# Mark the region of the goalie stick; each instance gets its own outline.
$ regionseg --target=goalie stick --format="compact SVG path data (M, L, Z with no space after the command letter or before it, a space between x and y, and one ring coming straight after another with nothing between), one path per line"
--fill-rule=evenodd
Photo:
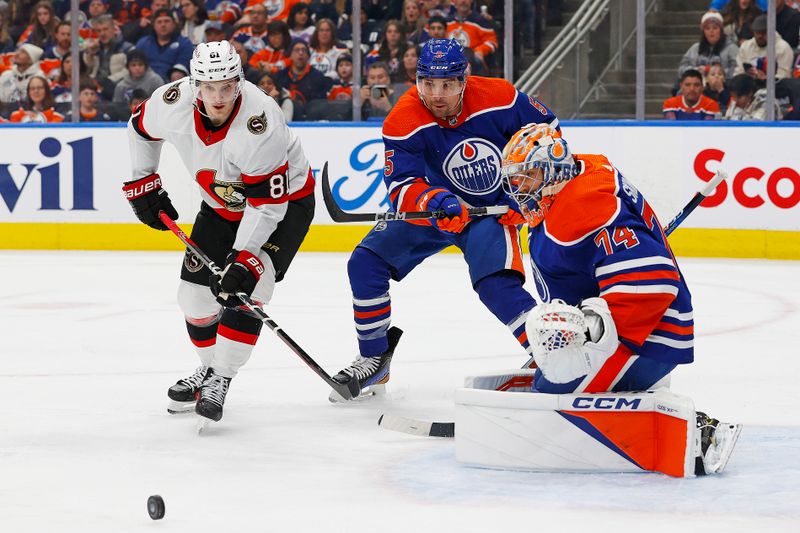
M451 438L455 436L455 422L433 422L418 420L390 414L382 414L378 421L379 427L390 430L420 436ZM715 175L702 190L696 192L689 202L680 211L664 229L665 235L670 235L706 197L708 197L721 182L728 178L724 171L718 170Z
M361 392L356 379L351 382L355 390L332 379L330 375L309 355L275 322L267 315L265 311L244 292L240 292L236 294L240 301L277 335L289 348L335 391L346 399L352 399ZM198 247L165 212L159 211L159 218L189 249L199 259L216 275L222 276L223 271L206 255Z
M328 164L326 161L322 173L322 194L327 210L333 221L338 223L359 222L370 222L425 219L434 218L444 218L444 211L393 212L375 213L348 213L340 208L333 197L328 176ZM467 209L469 216L504 215L508 210L508 206L490 206L488 207L472 207Z

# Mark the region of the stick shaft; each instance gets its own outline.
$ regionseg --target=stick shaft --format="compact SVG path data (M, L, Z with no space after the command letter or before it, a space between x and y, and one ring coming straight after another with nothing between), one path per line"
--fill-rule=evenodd
M664 229L664 233L668 236L693 212L695 208L699 206L705 198L712 194L716 187L727 178L727 174L722 171L718 171L702 190L696 192L690 200L667 225Z
M323 199L329 214L334 221L339 223L354 222L387 222L403 220L437 219L445 216L442 211L420 211L398 212L368 213L347 213L339 207L334 198L330 185L328 174L328 165L326 161L322 173L322 187ZM488 207L472 207L467 209L469 216L504 215L508 210L508 206L490 206Z

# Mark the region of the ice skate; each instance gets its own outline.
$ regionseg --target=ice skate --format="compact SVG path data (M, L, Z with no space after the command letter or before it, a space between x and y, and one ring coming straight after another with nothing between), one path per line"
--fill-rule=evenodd
M209 421L218 422L223 417L223 407L231 379L217 374L214 372L213 368L209 368L207 376L200 389L199 396L195 409L196 413L199 415L198 426L198 431L202 431L201 424L205 427Z
M359 357L352 364L333 376L334 380L345 385L353 380L357 380L361 392L356 399L361 399L385 394L385 385L390 379L390 366L393 353L402 334L402 330L396 327L391 327L388 331L388 338L389 348L383 353L373 357ZM329 400L334 403L347 401L334 390L329 394Z
M742 428L741 424L724 423L703 413L697 411L697 427L699 431L698 439L699 455L696 460L695 475L701 475L719 474L723 471L729 459Z
M206 366L199 366L192 375L179 381L169 388L168 393L169 402L167 410L170 414L182 413L194 410L198 395L198 392L206 376L207 370Z

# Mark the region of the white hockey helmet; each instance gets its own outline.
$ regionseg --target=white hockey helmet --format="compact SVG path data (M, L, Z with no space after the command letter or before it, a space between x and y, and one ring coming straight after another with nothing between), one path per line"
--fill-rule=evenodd
M243 77L241 59L238 53L231 43L227 41L199 43L195 49L190 64L191 85L195 93L195 97L199 97L198 87L200 83L230 80L234 79L238 81L236 95L240 94Z

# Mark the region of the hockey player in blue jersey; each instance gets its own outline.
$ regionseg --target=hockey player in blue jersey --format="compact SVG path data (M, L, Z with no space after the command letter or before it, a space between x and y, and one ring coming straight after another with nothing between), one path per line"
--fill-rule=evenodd
M500 184L501 150L513 135L526 124L545 123L557 130L558 120L543 104L517 90L506 80L467 76L467 62L460 44L452 39L431 39L423 47L418 61L416 86L402 96L384 122L385 165L384 178L394 208L399 211L444 210L446 219L379 224L364 238L351 255L348 268L360 356L333 378L343 383L356 379L362 389L380 390L389 378L389 367L394 348L402 332L391 326L390 280L400 281L426 258L453 244L461 250L468 265L472 286L485 306L509 329L527 351L528 347L524 329L526 313L534 306L534 299L523 289L524 271L517 224L523 222L514 211L500 217L469 218L466 208L510 204Z

